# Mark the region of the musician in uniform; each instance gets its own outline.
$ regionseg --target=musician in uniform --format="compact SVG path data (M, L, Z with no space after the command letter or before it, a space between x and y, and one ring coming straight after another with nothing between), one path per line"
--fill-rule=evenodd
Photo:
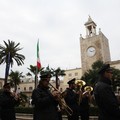
M82 96L79 107L80 114L81 120L89 120L89 110L92 97L92 96L91 92L90 92L86 90L85 92L85 87L87 86L83 86L81 90L82 90Z
M96 85L94 89L94 93L95 99L99 109L99 120L120 120L120 111L118 102L116 97L112 89L111 84L112 77L113 73L112 68L111 69L109 64L104 64L100 70L99 72L100 78Z
M51 93L49 89L49 83L51 76L50 74L46 73L40 76L40 78L41 78L39 82L39 84L37 88L33 90L32 95L32 103L34 106L34 111L33 120L58 120L58 114L57 107L58 103L57 99L58 93L55 91Z
M78 99L78 95L75 91L75 85L76 87L75 82L75 78L71 79L73 80L68 81L68 83L69 87L65 89L67 90L64 91L65 96L64 97L66 104L72 109L73 113L70 117L70 115L68 115L68 120L79 120L79 110L77 101Z
M3 91L0 96L0 101L1 115L1 120L16 120L15 115L15 111L14 107L17 105L19 105L20 101L19 96L13 92L10 91L11 87L9 83L6 83L3 87Z

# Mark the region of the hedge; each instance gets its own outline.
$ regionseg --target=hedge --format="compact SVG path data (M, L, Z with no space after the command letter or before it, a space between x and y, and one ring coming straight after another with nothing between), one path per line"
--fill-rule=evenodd
M16 112L16 113L20 113L33 114L33 107L17 107L15 108ZM99 112L98 113L98 108L96 107L90 107L90 115L93 116L97 116ZM63 114L65 114L64 112Z

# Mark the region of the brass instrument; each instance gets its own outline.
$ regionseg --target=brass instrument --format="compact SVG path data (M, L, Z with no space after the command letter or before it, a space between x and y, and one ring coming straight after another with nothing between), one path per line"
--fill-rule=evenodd
M83 86L87 83L85 81L81 80L76 80L75 83L78 87L79 85L81 89L82 87Z
M51 84L49 82L49 84L52 88L60 93L60 97L58 99L59 105L61 110L64 110L70 117L73 113L73 112L71 108L67 105L64 99L64 92L63 94L56 88Z
M85 81L81 80L76 80L75 83L77 87L77 90L75 91L81 91L82 86L83 86L87 83ZM79 106L81 101L82 95L82 94L80 94L78 100L78 104Z
M86 86L84 89L85 92L87 92L91 93L93 91L93 87L89 86ZM84 94L84 93L83 92L83 94Z

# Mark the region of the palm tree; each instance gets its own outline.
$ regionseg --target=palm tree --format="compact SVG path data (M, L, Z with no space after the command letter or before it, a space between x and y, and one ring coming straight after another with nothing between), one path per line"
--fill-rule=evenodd
M5 77L5 83L7 83L7 79L9 74L9 68L11 64L11 68L12 67L14 62L15 60L18 66L19 66L25 63L23 62L25 58L25 56L21 54L18 54L18 51L23 49L19 47L20 43L17 43L17 44L13 41L8 40L8 43L4 41L3 41L5 45L6 46L0 45L0 64L4 64L5 63L6 64Z
M28 76L32 76L32 74L35 76L35 89L36 88L38 83L37 83L37 74L39 74L45 68L37 69L37 66L30 65L30 68L27 68L30 71L30 73L29 72L27 74ZM33 73L31 74L31 73Z
M59 89L59 83L58 85L59 80L59 76L64 76L65 75L65 71L60 69L60 67L59 67L56 69L50 68L49 65L48 65L45 70L44 67L40 72L41 75L46 74L46 73L51 75L51 77L55 77L56 84L56 88Z
M52 69L53 73L53 77L55 77L56 84L56 88L59 89L59 83L57 82L61 82L59 80L59 76L65 76L65 70L61 70L59 66L57 69Z
M9 76L10 77L10 81L11 87L12 85L15 89L15 93L17 89L17 84L18 86L21 81L22 76L23 77L22 73L23 74L22 72L16 71L15 72L11 70L11 72Z

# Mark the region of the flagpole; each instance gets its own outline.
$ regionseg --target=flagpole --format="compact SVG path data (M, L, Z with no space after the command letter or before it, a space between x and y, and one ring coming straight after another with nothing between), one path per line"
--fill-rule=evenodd
M38 82L38 70L40 70L41 66L39 55L39 40L38 38L37 47L37 64L36 69L35 82L35 88L37 88Z
M38 72L38 66L36 64L36 68L35 81L35 88L37 88L38 82L38 76L37 78ZM38 54L39 50L39 40L38 38L37 45L37 61L38 63L38 59L39 55L38 56L39 52Z

